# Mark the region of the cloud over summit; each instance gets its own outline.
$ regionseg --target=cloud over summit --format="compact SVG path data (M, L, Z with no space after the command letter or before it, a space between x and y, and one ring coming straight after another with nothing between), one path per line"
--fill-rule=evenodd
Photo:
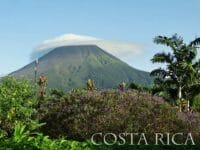
M39 44L33 51L31 55L31 59L33 60L47 53L57 47L63 46L76 45L96 45L98 46L109 53L117 57L122 60L126 61L126 57L127 58L131 56L134 56L141 53L143 51L144 47L144 45L130 42L119 41L107 40L94 37L90 36L81 35L71 34L66 34L50 39L46 40Z

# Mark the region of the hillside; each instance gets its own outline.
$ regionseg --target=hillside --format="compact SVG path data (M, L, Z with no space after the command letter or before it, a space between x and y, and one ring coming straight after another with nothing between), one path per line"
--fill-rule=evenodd
M72 88L84 87L87 79L91 79L95 80L96 86L99 88L114 88L118 86L118 84L124 81L128 83L133 81L139 84L149 86L152 82L152 78L150 77L148 72L141 71L131 67L117 58L98 47L94 45L82 45L78 46L65 46L56 48L50 52L40 58L39 57L38 72L38 76L43 72L48 78L48 87L53 88L65 89L68 90ZM32 62L24 67L10 74L16 77L24 77L30 79L34 82L34 72L35 62Z

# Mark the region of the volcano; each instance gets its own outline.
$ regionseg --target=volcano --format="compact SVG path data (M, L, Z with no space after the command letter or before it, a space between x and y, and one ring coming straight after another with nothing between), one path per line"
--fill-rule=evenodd
M152 79L148 72L142 71L134 68L130 66L124 62L95 45L77 45L73 46L66 46L58 47L54 49L48 53L38 59L37 76L43 73L48 79L48 88L54 88L68 90L75 88L81 88L85 87L87 79L93 79L97 88L115 88L120 84L118 83L124 82L128 83L133 82L144 86L148 86L152 83ZM35 77L34 70L36 62L33 62L10 74L16 77L23 77L33 81Z

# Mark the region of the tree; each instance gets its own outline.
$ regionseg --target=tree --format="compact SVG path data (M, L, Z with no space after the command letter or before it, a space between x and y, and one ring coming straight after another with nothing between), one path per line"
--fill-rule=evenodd
M39 89L39 98L43 100L46 94L47 81L47 77L43 74L41 74L38 81Z
M176 34L171 37L162 36L158 36L154 38L154 43L164 45L168 47L172 50L172 54L171 52L165 53L167 52L163 52L155 54L151 60L154 63L162 63L166 64L166 68L159 68L152 71L151 74L152 76L156 76L155 81L156 84L159 84L163 86L167 89L169 90L167 94L173 95L172 97L176 99L178 98L179 100L186 99L188 100L188 110L189 108L189 94L188 92L192 93L192 88L200 85L200 73L199 75L200 67L200 60L196 60L198 45L200 45L200 38L197 38L188 44L184 43L184 39ZM174 92L176 93L176 96L173 96ZM172 91L171 94L169 91Z
M133 83L130 83L128 88L138 90L138 91L142 91L151 92L151 87L147 87L140 85L137 84L137 83L131 82Z
M94 80L88 79L86 84L87 86L87 90L93 91L94 89L95 91L95 84Z

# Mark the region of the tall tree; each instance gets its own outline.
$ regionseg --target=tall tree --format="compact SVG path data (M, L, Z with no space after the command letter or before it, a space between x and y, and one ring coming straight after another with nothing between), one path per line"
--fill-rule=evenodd
M197 55L197 51L198 47L196 46L200 45L200 38L196 38L188 44L184 43L184 39L176 34L171 37L162 36L158 36L154 38L154 43L164 45L168 47L172 50L172 52L167 52L169 53L163 52L155 54L151 60L154 63L163 63L166 65L164 68L160 68L156 69L151 72L151 75L156 76L155 80L155 84L159 84L171 90L176 92L176 96L173 96L174 99L179 99L179 100L183 99L183 98L188 100L188 109L189 107L189 91L192 92L191 88L195 87L200 85L200 60L196 59ZM172 92L168 94L172 95L174 93Z

